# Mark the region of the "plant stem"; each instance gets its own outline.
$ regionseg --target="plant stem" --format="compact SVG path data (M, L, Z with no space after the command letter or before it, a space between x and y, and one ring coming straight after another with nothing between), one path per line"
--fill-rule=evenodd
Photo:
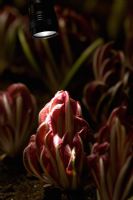
M44 46L44 48L46 52L48 59L50 63L51 70L52 70L54 74L55 72L56 77L57 76L59 75L57 67L53 54L49 45L48 40L42 39L42 42Z

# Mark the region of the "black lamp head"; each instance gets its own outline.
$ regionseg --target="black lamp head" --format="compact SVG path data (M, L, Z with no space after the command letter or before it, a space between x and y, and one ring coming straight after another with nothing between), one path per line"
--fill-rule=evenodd
M33 36L34 37L43 38L47 38L52 37L56 35L57 35L58 29L58 24L56 15L54 9L54 4L53 0L29 0L29 11L30 25L30 29Z

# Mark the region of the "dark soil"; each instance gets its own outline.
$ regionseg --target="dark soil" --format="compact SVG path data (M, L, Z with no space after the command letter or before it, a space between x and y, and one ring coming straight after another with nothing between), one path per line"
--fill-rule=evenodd
M46 189L41 181L34 177L29 175L26 171L23 165L22 161L15 159L17 160L11 159L7 159L5 160L0 162L0 200L52 200L52 199L56 200L60 200L61 198L60 191L54 188L50 187ZM95 193L94 189L90 189L89 194L87 200L96 200ZM73 197L72 200L79 200L77 199L84 200L81 198ZM66 197L61 199L66 200Z
M11 163L10 161L5 163L1 162L0 165L0 200L43 200L43 194L44 192L43 183L42 183L37 179L33 177L29 176L23 167L19 165L20 163L15 162ZM14 163L14 167L13 165Z

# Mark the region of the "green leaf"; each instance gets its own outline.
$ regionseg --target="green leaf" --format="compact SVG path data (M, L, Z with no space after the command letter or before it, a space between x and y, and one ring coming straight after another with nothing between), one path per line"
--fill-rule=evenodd
M88 58L99 45L103 44L103 39L99 38L96 40L86 49L85 50L80 56L75 63L74 63L69 71L66 76L64 80L61 84L60 88L58 89L65 89L78 70L86 60L87 58L88 60Z
M21 29L23 28L19 28L18 31L18 35L22 48L25 55L31 65L36 72L39 73L40 72L38 64L34 58L30 48L27 41L26 42L26 38L23 30Z

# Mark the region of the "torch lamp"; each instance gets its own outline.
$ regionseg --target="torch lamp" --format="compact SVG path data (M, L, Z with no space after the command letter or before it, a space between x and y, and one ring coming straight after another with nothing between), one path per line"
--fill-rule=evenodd
M58 29L58 24L56 15L54 9L54 0L29 0L29 12L30 26L30 30L32 34L33 37L40 38L47 38L52 37L57 35Z

